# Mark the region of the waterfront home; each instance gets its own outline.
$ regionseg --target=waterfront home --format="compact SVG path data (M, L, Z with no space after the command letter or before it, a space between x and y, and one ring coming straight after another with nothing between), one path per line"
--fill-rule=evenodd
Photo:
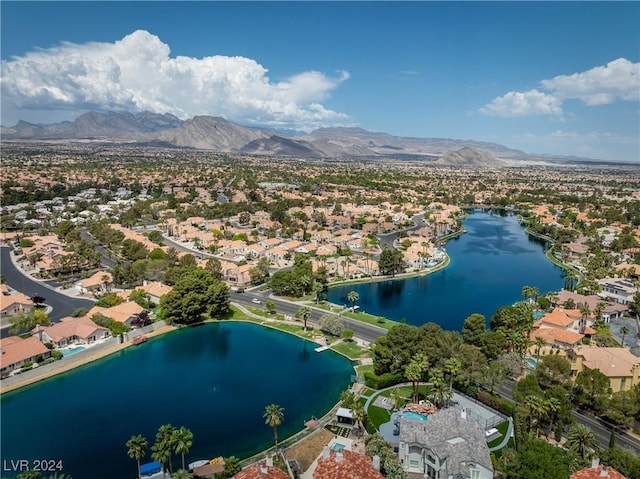
M90 344L102 339L108 338L110 335L109 329L99 326L87 316L76 318L71 317L63 318L61 321L50 326L37 325L31 332L33 336L35 336L44 343L52 343L57 348L61 348L69 346L73 344Z
M86 316L91 317L95 314L99 313L118 322L122 323L128 327L132 327L132 325L135 321L140 313L145 309L133 301L128 301L109 308L99 307L101 306L93 306Z
M0 340L0 376L5 377L26 364L33 363L37 361L40 356L44 359L50 357L50 350L36 337L30 337L23 339L17 336L9 336Z
M142 289L147 295L148 299L154 303L159 304L161 298L166 294L170 292L173 288L169 285L163 284L158 281L148 282L145 280L142 286L135 289Z
M359 479L385 479L380 470L380 459L376 455L373 459L366 455L345 449L345 448L330 450L327 445L323 450L322 456L317 459L317 465L312 475L313 479L336 479L340 478Z
M13 294L0 294L0 317L3 318L13 316L19 313L29 311L34 305L33 300L22 293L17 292Z
M399 448L399 457L405 472L423 474L425 478L454 479L493 479L493 468L486 441L485 429L474 419L468 416L463 408L451 407L437 412L429 416L427 420L401 418L400 423Z
M569 352L568 357L571 363L572 375L576 376L582 371L586 369L598 369L609 379L612 392L628 391L638 384L640 384L640 358L634 355L627 348L602 347L581 345L574 348Z
M289 475L273 465L273 460L271 456L267 456L265 460L250 465L232 477L232 479L291 479Z

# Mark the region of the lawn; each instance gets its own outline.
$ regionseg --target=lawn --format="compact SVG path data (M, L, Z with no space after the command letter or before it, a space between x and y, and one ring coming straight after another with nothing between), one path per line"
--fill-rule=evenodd
M370 404L367 414L369 419L376 429L379 429L382 424L389 422L391 417L390 412L386 409L376 406Z
M389 330L400 323L378 316L374 316L370 314L363 312L356 312L346 311L341 314L344 316L356 320L379 327L383 329ZM382 318L383 322L380 322L380 318Z
M331 348L343 354L351 359L357 359L367 355L368 351L359 346L358 344L353 341L342 341Z
M487 444L489 448L495 447L500 444L503 440L507 432L509 423L508 421L505 421L496 426L501 435ZM510 438L508 443L507 443L506 447L513 447L513 438Z
M359 377L364 377L365 372L373 372L373 365L359 365L361 366L356 366L356 372ZM374 391L366 387L366 390L362 392L367 395L370 393Z

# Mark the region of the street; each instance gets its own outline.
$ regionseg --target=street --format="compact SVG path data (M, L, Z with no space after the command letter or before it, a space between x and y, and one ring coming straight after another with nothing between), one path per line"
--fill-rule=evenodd
M10 256L11 249L3 245L0 249L0 271L9 286L17 291L24 293L26 296L31 297L38 295L45 298L45 304L51 306L52 310L49 317L54 323L65 317L70 316L73 311L78 308L91 308L95 302L87 299L74 298L60 293L45 283L34 280L19 270L12 262ZM7 330L2 328L2 336L5 337Z

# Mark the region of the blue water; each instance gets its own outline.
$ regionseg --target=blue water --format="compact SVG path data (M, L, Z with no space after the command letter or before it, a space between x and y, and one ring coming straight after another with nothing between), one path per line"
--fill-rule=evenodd
M337 451L345 448L345 445L339 443L335 443L331 446L331 450Z
M541 294L560 290L564 283L564 271L547 260L544 254L544 243L526 234L514 215L503 216L477 211L464 218L464 227L468 232L446 243L446 249L452 262L444 269L429 275L401 280L393 280L363 284L341 286L329 289L328 300L338 304L350 304L346 296L352 290L359 293L358 303L363 311L398 321L405 320L408 324L421 325L427 322L434 322L449 330L461 330L465 318L477 312L489 319L501 305L510 305L522 299L522 288L526 285L538 288Z
M194 434L193 446L186 457L186 462L230 455L245 457L273 445L273 430L264 424L263 413L266 405L274 403L284 407L285 421L278 431L281 439L304 428L304 422L313 416L321 417L337 402L340 392L348 388L353 371L349 360L331 351L314 353L314 344L284 333L248 323L218 323L179 330L73 371L0 397L2 429L1 456L4 461L47 459L63 460L65 473L76 479L132 479L136 474L136 464L127 454L126 442L132 435L143 434L152 446L158 426L168 423L189 428ZM2 477L16 477L4 470ZM152 461L148 453L141 463ZM173 465L180 464L177 456Z
M403 418L408 419L412 419L416 420L427 421L429 417L415 413L411 411L406 411L408 412L403 412Z

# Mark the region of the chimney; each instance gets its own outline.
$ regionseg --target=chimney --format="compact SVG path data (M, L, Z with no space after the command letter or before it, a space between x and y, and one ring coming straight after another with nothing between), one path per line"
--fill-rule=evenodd
M343 459L343 453L340 451L336 453L336 462L340 463Z
M325 445L323 448L323 450L322 455L323 459L328 459L329 455L329 447Z
M607 468L603 467L604 468L601 468L599 476L602 477L609 477L609 470Z
M266 457L266 466L269 467L273 467L273 456L269 454Z
M464 419L466 419L467 415L466 416L466 411L467 410L463 409L461 411L461 417Z
M375 454L372 458L373 463L373 467L378 471L380 470L380 456L376 455Z
M599 465L599 459L598 457L594 457L592 460L591 467L593 469L597 469Z

